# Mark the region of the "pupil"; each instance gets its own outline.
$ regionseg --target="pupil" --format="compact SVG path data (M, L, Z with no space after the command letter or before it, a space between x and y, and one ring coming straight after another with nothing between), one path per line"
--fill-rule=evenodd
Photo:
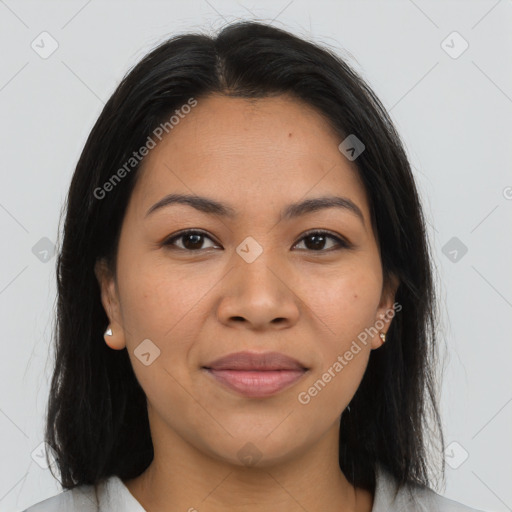
M323 248L325 241L325 236L323 235L311 235L306 238L306 246L309 248L314 248L319 249ZM313 241L313 244L310 244L314 247L309 247L307 241L308 239Z
M188 249L196 249L201 248L202 242L202 235L198 234L190 234L186 236L185 237L184 246ZM187 243L192 240L192 243Z

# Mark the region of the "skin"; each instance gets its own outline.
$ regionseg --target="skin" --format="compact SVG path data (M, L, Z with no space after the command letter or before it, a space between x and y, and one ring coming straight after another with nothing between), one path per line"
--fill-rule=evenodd
M383 344L378 334L369 338L350 362L306 405L298 402L298 394L308 390L349 348L358 335L392 309L397 282L384 286L379 247L371 227L368 198L354 166L338 149L341 139L318 112L293 97L283 96L253 100L216 95L198 99L198 105L148 154L127 208L121 231L115 277L100 260L96 267L104 307L110 319L113 335L105 340L113 350L127 349L137 378L145 392L155 457L148 469L137 478L123 482L147 511L261 512L271 510L291 512L309 510L371 512L374 492L352 487L338 466L339 419L361 382L371 352ZM248 398L224 387L202 369L204 365L224 355L243 350L281 352L299 360L310 370L294 385L266 399ZM188 205L171 205L145 216L148 209L169 193L199 194L226 203L239 213L235 220L201 212ZM364 222L347 209L327 208L289 220L280 219L280 211L289 203L325 195L338 195L351 199L363 212ZM352 244L348 250L329 237L318 250L303 234L310 229L324 229ZM161 354L146 367L133 352L145 338L159 348ZM235 249L250 235L264 251L250 264ZM177 231L194 228L208 232L202 243L181 237L174 241L174 249L162 243ZM255 465L249 465L236 454L244 447L260 457Z

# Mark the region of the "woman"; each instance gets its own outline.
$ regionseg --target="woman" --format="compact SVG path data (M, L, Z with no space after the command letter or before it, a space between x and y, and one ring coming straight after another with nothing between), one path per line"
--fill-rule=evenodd
M48 405L46 439L66 491L27 510L31 511L178 511L311 511L474 510L435 494L430 487L429 472L437 467L427 450L430 432L437 431L442 474L444 446L436 396L436 314L431 262L421 206L405 151L386 111L369 87L347 64L327 50L274 27L254 22L230 24L215 38L194 34L173 37L148 54L123 80L103 110L86 143L70 186L61 252L58 259L58 307L55 368Z

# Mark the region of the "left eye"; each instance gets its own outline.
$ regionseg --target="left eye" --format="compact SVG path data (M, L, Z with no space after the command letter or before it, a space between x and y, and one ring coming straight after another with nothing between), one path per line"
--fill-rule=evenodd
M300 240L309 240L310 242L308 248L314 247L313 251L318 252L328 252L321 250L325 248L326 239L330 239L335 241L335 247L342 248L349 248L349 244L342 239L325 231L313 231L305 234ZM334 248L331 247L330 250Z
M193 230L189 230L174 236L164 241L163 245L188 251L198 251L204 249L203 245L204 239L213 240L202 231ZM335 241L335 247L342 248L349 248L350 246L347 242L340 238L325 231L313 231L303 235L299 243L294 246L295 247L304 241L306 248L316 252L328 252L325 249L326 240L330 239ZM174 242L179 240L183 240L181 247ZM214 245L206 248L216 247ZM332 250L333 246L327 249Z

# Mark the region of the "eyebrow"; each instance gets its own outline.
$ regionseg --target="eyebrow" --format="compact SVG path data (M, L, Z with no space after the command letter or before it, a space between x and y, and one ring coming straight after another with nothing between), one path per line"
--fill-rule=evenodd
M146 213L145 217L162 208L177 204L189 205L199 211L207 214L230 218L236 218L237 214L236 210L228 205L206 197L194 195L180 194L169 194L150 207ZM295 203L286 206L282 212L282 219L289 220L306 214L324 209L333 208L339 208L355 214L365 225L363 213L358 206L352 201L346 197L332 196L321 197L308 199Z

